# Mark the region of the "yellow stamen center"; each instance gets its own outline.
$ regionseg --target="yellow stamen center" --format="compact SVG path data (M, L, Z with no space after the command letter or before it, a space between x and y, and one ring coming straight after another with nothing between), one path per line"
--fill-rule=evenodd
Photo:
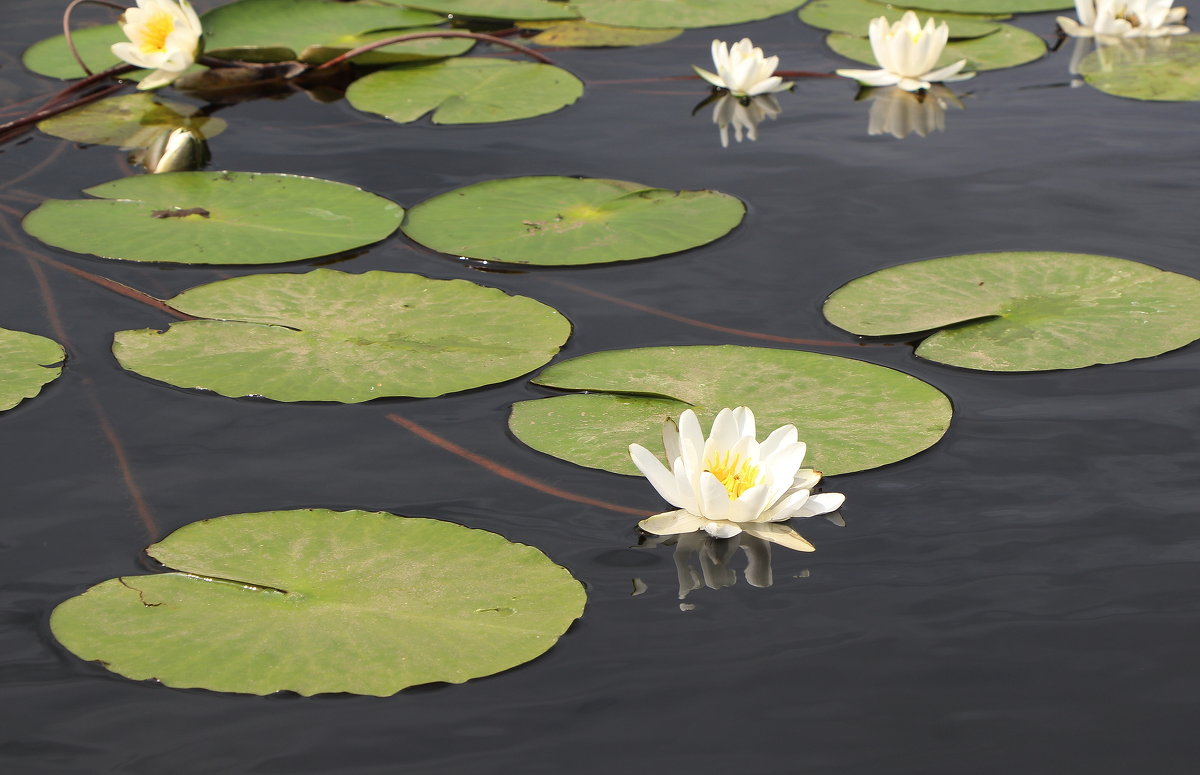
M760 470L751 459L741 457L730 452L726 452L709 461L705 470L713 474L724 486L731 499L739 498L745 491L760 483Z
M156 11L150 17L146 19L144 24L138 31L140 40L138 44L142 52L147 53L161 52L165 51L167 38L174 31L175 21L171 15L162 11Z

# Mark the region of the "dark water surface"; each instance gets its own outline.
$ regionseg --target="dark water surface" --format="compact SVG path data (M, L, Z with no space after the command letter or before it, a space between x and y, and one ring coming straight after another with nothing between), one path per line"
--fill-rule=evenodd
M826 488L848 494L844 528L819 519L800 526L817 553L774 552L775 585L694 591L681 611L670 549L634 549L633 517L559 499L494 476L384 419L392 411L533 478L582 495L656 512L664 507L646 481L580 468L524 448L504 428L509 404L548 393L522 380L433 400L387 400L352 406L237 400L171 388L121 371L108 351L114 330L167 325L165 315L1 246L0 325L58 338L57 315L71 356L63 378L1 419L3 515L0 519L0 764L7 773L845 773L849 774L1196 773L1200 559L1196 488L1200 353L1196 345L1153 359L1066 372L1012 375L968 372L917 360L908 346L811 348L898 368L931 382L953 398L956 422L940 445L899 465L831 479ZM567 284L720 326L786 337L852 342L822 320L820 305L830 291L865 272L914 260L976 251L1055 250L1114 255L1197 276L1198 104L1142 104L1067 85L1067 52L958 85L967 107L946 115L946 132L903 140L867 136L867 109L848 80L803 79L756 141L722 149L707 110L688 116L705 91L698 81L604 82L681 75L707 62L709 40L749 35L790 69L829 70L846 64L823 47L820 34L791 16L727 29L701 30L647 49L554 52L555 60L589 82L583 101L550 117L486 127L402 126L300 96L224 110L231 127L213 141L213 168L298 173L350 182L409 206L440 192L485 179L534 173L622 178L670 188L714 188L743 198L750 210L743 227L718 243L665 259L570 270L486 274L392 238L335 265L350 272L384 269L474 280L553 304L576 325L562 357L629 346L769 342L692 326L589 296ZM47 617L57 603L108 577L143 572L141 548L182 525L222 514L308 506L378 510L454 521L538 546L588 585L587 613L549 654L516 670L457 686L421 687L390 698L225 695L129 681L65 653L48 634ZM0 204L19 210L125 174L121 152L34 135L0 150ZM260 271L300 271L320 261L264 269L134 266L55 251L18 232L19 246L164 297L210 280ZM5 1L0 94L6 104L54 90L54 82L24 74L15 58L26 44L56 32L58 3ZM114 449L116 440L153 524L140 519ZM1020 19L1020 24L1049 37L1052 13ZM634 577L649 589L631 597Z

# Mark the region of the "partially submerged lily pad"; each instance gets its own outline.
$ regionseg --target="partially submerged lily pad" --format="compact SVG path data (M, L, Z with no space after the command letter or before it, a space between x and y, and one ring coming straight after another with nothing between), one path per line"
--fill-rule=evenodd
M856 279L834 292L823 307L831 323L862 336L890 336L940 330L926 338L916 350L918 356L950 365L990 371L1028 371L1077 368L1157 355L1186 345L1200 337L1200 280L1135 262L1103 256L1063 253L1020 252L965 255L916 262L885 269Z
M149 329L117 332L112 350L124 368L179 387L207 389L231 397L260 396L280 401L330 401L353 403L393 396L432 397L516 378L549 361L570 334L570 323L554 309L532 299L461 280L434 280L417 275L376 271L357 275L321 268L304 274L260 274L223 280L187 290L167 302L172 308L203 319L173 323L165 332Z
M619 47L649 45L668 41L682 34L682 28L652 29L610 26L582 20L523 22L518 25L523 29L541 31L529 40L537 45L560 47Z
M567 3L548 0L406 0L403 4L410 7L457 17L504 20L576 19L578 15Z
M27 215L22 223L28 233L55 247L121 260L197 264L261 264L294 261L352 249L384 239L395 230L404 214L397 204L344 183L292 175L238 172L181 172L123 178L84 190L98 199L48 200Z
M414 121L432 111L432 122L440 124L470 124L509 121L551 113L575 102L583 94L583 84L567 71L545 64L482 58L450 60L427 65L393 68L372 73L354 82L346 91L346 99L357 109L382 115L400 124Z
M735 24L772 17L796 9L803 0L573 0L570 5L587 20L608 25L651 28L695 28Z
M307 509L232 515L186 525L147 549L148 554L175 572L113 578L59 604L50 618L51 631L61 644L81 659L99 661L109 670L134 680L156 680L168 686L263 695L289 690L305 696L333 692L388 696L410 686L434 682L458 683L510 669L544 654L582 613L586 595L578 581L534 547L510 542L499 535L442 521L369 512Z
M898 5L888 5L867 0L810 0L799 10L799 18L808 25L822 29L858 36L866 35L871 21L883 15L891 23L899 20L909 8ZM923 12L919 14L922 25L931 15L936 23L947 22L950 39L961 39L982 37L1001 30L1001 24L981 18L969 18L955 13L944 16Z
M485 181L440 195L412 207L402 229L409 237L426 246L445 253L481 259L543 265L574 265L632 260L682 251L711 242L732 230L744 218L745 206L736 198L714 191L673 191L625 181L547 176L535 176Z
M1149 101L1200 101L1200 35L1122 40L1112 44L1100 46L1080 62L1080 72L1089 84L1102 91L1116 96Z
M80 143L111 145L128 150L150 147L164 132L183 127L204 138L210 138L225 130L226 122L219 118L196 114L199 108L188 104L161 100L150 94L142 92L107 98L78 108L38 123L38 129L53 136Z
M62 363L66 356L62 346L50 339L28 333L0 328L0 410L9 410L25 399L35 397L44 386L58 377L62 371Z
M539 385L588 393L518 402L514 405L508 426L521 441L540 451L581 465L624 474L638 473L629 458L628 444L636 442L650 449L661 449L661 423L688 408L694 409L706 428L721 408L745 405L753 410L761 428L794 424L810 452L805 464L830 475L867 469L902 460L933 445L948 428L952 412L949 400L940 391L916 378L891 369L846 358L800 351L734 346L646 347L595 353L560 362L544 370L533 381Z
M935 66L939 68L966 58L965 71L983 71L1013 67L1037 60L1047 53L1046 43L1036 34L1008 24L1002 24L999 31L982 37L963 40L950 40ZM831 32L824 41L837 53L853 60L872 65L876 64L868 38Z

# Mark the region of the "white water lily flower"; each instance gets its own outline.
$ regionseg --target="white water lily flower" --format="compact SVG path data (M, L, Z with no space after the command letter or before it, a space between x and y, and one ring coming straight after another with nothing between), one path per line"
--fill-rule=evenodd
M128 9L120 17L120 27L129 40L112 45L112 53L127 63L154 71L140 81L137 89L144 90L157 88L171 83L193 64L200 51L202 28L199 18L187 0L137 0L137 7Z
M736 97L731 94L725 94L719 98L714 106L712 121L718 125L722 147L728 147L729 137L729 127L733 128L736 141L741 144L744 134L751 141L757 140L757 125L766 119L774 119L780 114L782 109L775 97L769 94L765 94L746 99Z
M754 47L750 38L744 38L731 47L721 40L713 40L711 48L713 60L717 73L712 73L698 67L692 66L696 73L712 85L727 90L736 97L748 97L790 89L793 84L773 75L779 63L778 56L764 58L762 48Z
M683 534L701 530L716 538L730 538L742 532L797 550L812 551L815 547L780 521L826 514L840 508L845 498L841 493L810 494L821 477L820 472L800 468L806 449L792 424L774 430L761 445L756 439L755 419L749 408L721 409L706 441L694 410L682 411L677 424L669 419L663 426L663 439L670 470L647 449L637 444L630 445L631 459L664 499L679 509L643 519L638 525L647 532L659 535Z
M900 20L890 26L886 17L881 16L872 20L869 26L869 36L873 53L882 70L838 69L836 74L855 79L864 86L898 86L907 91L929 89L932 83L961 81L973 77L975 73L959 73L966 64L965 59L939 69L933 69L948 42L949 28L945 22L935 26L933 19L928 19L923 29L915 12L906 11Z
M1117 38L1150 37L1183 34L1189 32L1188 27L1180 24L1187 15L1187 9L1183 7L1172 7L1173 0L1075 0L1078 21L1067 17L1057 17L1056 21L1064 33L1073 37Z

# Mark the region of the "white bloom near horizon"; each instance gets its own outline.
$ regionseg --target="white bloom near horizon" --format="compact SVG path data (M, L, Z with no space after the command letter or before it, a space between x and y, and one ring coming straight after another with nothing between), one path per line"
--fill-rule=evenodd
M869 37L874 57L882 70L838 69L836 74L857 80L862 85L875 87L897 86L907 91L929 89L932 83L961 81L973 77L975 73L959 73L966 64L965 59L938 69L934 67L944 50L949 36L949 28L945 22L936 26L930 17L922 28L916 13L907 10L900 20L891 25L884 16L873 19L869 26Z
M1075 0L1075 4L1078 20L1060 16L1055 19L1064 33L1073 37L1118 38L1149 37L1184 34L1190 32L1187 26L1180 24L1188 14L1185 7L1172 7L1174 0Z
M733 127L735 139L740 144L743 140L743 134L751 141L757 141L757 125L767 119L775 119L783 110L773 95L765 94L745 99L726 94L720 97L715 103L712 117L713 123L718 126L722 147L729 147L729 128Z
M119 22L123 32L129 40L111 45L112 53L126 63L155 71L140 80L138 90L154 89L171 83L193 64L200 51L202 28L198 16L187 0L137 0L137 7L128 9L122 15Z
M702 530L714 538L730 538L742 532L798 551L813 551L814 547L789 527L779 523L787 519L817 516L840 508L846 497L838 493L810 494L822 475L818 472L800 468L806 449L793 425L779 427L760 443L756 440L755 418L749 408L722 409L715 418L709 438L705 438L694 410L682 411L677 424L670 419L663 425L663 440L669 468L647 449L637 444L630 445L631 459L664 499L678 508L640 521L640 528L655 535L684 534Z
M791 89L793 84L773 75L779 64L778 56L764 58L762 49L754 46L748 37L730 46L719 40L713 40L711 47L713 61L717 72L715 74L693 65L695 73L714 86L727 90L736 97L748 97Z

